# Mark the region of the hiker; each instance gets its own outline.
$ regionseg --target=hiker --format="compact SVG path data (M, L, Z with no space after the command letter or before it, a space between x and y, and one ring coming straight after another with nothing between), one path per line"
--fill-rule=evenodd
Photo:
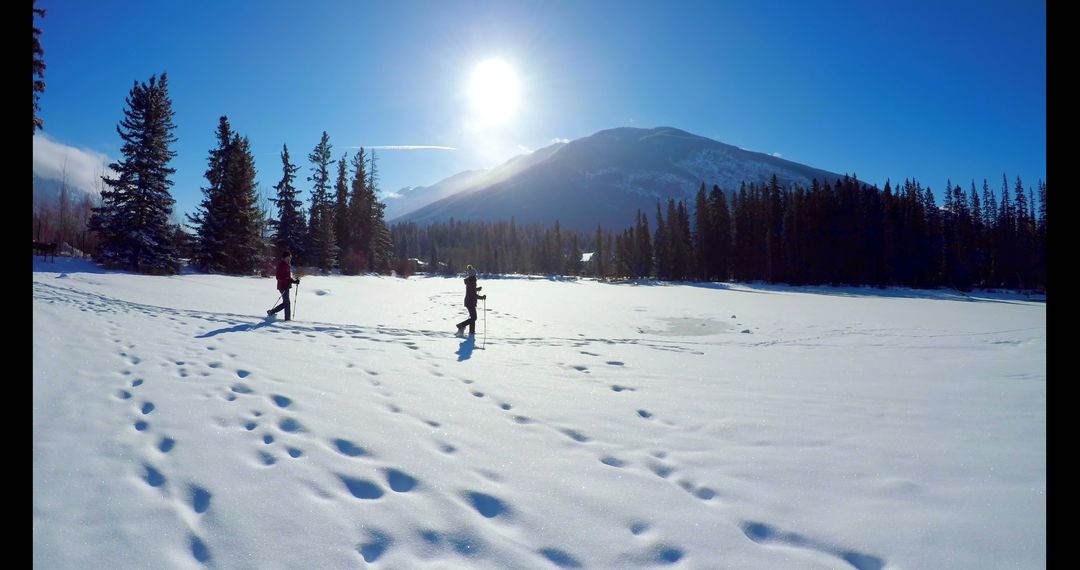
M475 325L477 316L476 309L477 299L486 299L486 295L477 295L482 288L476 286L476 269L471 265L467 265L467 272L468 276L464 280L466 287L466 293L464 301L465 306L469 312L470 318L462 322L457 324L457 336L463 336L464 327L469 325L469 336L475 336Z
M283 309L285 312L285 321L289 321L291 317L291 308L289 296L289 290L293 284L300 284L300 278L292 278L291 273L291 254L287 249L281 253L281 259L277 267L276 272L277 288L281 294L283 302L274 308L267 311L268 318L274 315Z

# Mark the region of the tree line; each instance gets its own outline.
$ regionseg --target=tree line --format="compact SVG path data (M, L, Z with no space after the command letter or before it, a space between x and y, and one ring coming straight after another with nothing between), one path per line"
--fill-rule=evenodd
M307 157L310 165L311 198L307 210L297 197L296 174L300 167L293 163L286 144L281 148L282 175L269 202L276 206L276 213L259 196L256 180L256 166L249 139L233 129L226 115L220 117L216 132L216 144L208 153L202 198L195 212L186 216L186 229L174 219L170 162L176 155L172 103L169 96L167 73L144 82L135 82L128 96L117 131L123 142L120 159L109 165L110 175L102 177L100 204L89 208L90 198L79 202L82 223L65 221L80 218L66 214L68 201L63 192L58 207L35 203L35 240L44 232L52 237L88 234L80 243L106 266L163 274L177 273L183 258L202 271L242 275L267 271L279 251L292 251L294 263L327 271L337 268L348 275L369 271L389 272L393 266L391 234L382 218L385 206L378 198L377 160L373 150L369 156L362 148L350 158L347 152L334 161L327 132Z
M911 179L894 188L889 180L882 189L859 182L855 177L813 183L809 186L783 187L774 175L768 184L742 184L738 191L726 192L715 185L708 192L703 182L691 204L670 199L663 206L658 200L651 228L648 216L639 210L632 225L617 233L598 227L594 233L564 230L558 224L519 226L512 221L491 223L451 220L421 227L414 223L397 224L391 229L396 257L423 259L432 272L454 273L469 262L487 272L707 281L761 281L769 283L931 287L945 286L967 291L974 287L1046 290L1046 184L1040 180L1035 191L1018 178L1012 186L1004 175L999 194L984 179L980 193L973 180L968 191L948 180L940 207L931 188Z

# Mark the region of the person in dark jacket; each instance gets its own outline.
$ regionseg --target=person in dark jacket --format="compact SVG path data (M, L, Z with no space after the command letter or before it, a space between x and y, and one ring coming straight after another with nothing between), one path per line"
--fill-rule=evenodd
M289 290L293 284L300 284L299 278L292 278L291 273L291 253L286 250L281 253L281 258L276 270L277 289L281 292L283 302L274 308L267 311L267 317L273 316L284 308L285 314L285 321L289 321L291 317L291 308L289 296Z
M465 326L469 326L469 335L475 335L475 324L477 316L476 309L477 299L486 299L486 295L477 295L482 288L476 286L476 269L471 265L467 265L467 277L464 281L466 286L466 293L464 301L465 306L469 312L470 318L457 324L457 335L462 337Z

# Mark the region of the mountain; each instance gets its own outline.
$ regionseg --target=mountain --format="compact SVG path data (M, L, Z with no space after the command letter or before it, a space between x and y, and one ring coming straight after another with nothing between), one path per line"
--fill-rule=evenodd
M514 219L519 223L552 223L557 220L565 227L586 230L594 229L598 224L610 229L621 229L631 225L638 208L653 218L656 201L666 202L669 198L691 200L703 181L709 189L715 183L728 192L737 191L742 182L764 184L775 174L782 184L810 185L812 180L834 180L843 176L763 153L750 151L670 127L649 129L622 127L602 131L567 143L558 143L515 158L481 175L462 178L463 173L432 186L437 188L454 179L461 183L457 191L398 217L387 216L391 223L414 222L422 224L450 219L493 221Z
M56 200L60 194L64 184L61 180L45 178L35 173L33 176L32 194L34 200L38 200L52 202ZM88 195L94 198L98 198L98 193L81 188L74 184L72 180L66 184L70 200L75 201L82 200L84 196Z
M464 171L442 180L430 186L417 186L404 188L383 198L386 208L385 219L390 220L404 216L429 204L458 193L471 191L481 188L485 188L508 179L528 168L543 161L565 143L557 143L525 155L517 155L494 169Z

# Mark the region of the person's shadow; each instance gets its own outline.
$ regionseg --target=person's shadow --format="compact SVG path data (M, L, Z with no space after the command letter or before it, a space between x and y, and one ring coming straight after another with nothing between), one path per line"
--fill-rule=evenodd
M458 355L458 362L469 359L475 347L475 335L470 335L461 342L457 351L454 353Z
M264 319L256 323L244 323L233 326L210 331L200 335L198 335L194 338L209 338L223 333L244 332L253 330L270 325L274 322L269 319Z

